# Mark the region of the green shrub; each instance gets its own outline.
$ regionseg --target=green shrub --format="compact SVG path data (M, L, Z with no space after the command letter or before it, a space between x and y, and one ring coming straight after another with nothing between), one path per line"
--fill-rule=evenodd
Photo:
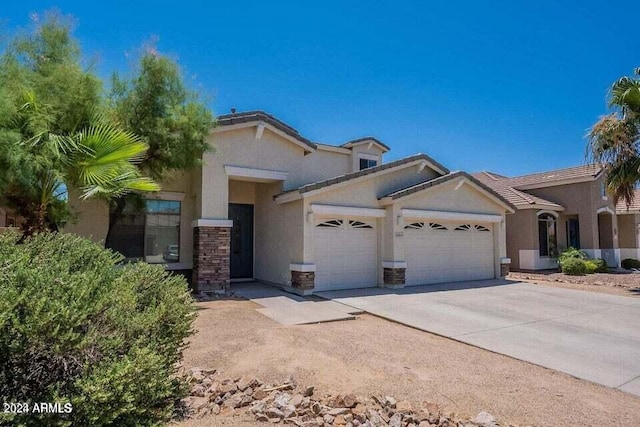
M629 269L640 269L640 261L636 259L628 258L623 260L622 260L621 264L622 268Z
M562 262L561 266L562 272L566 274L575 276L584 275L587 273L587 264L585 260L577 258L567 258Z
M607 262L603 259L599 258L595 258L595 259L589 261L595 264L596 267L595 272L600 273L606 273L610 270L609 269Z
M73 405L71 413L16 416L0 415L0 424L62 426L88 425L95 426L132 426L161 425L170 419L187 390L184 380L176 375L176 364L181 358L185 340L191 334L194 309L184 278L166 274L162 267L141 263L119 266L121 257L85 239L65 234L41 234L16 245L19 237L16 233L0 234L0 394L5 402L48 402Z
M558 262L561 266L565 260L570 259L576 259L587 260L588 256L585 252L575 248L571 247L561 253L558 258Z
M586 274L592 274L596 272L598 268L598 264L593 260L586 260L585 263L586 270Z

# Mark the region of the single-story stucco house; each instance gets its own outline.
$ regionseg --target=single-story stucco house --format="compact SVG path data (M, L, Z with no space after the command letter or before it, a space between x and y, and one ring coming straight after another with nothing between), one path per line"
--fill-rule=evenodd
M194 171L180 174L162 184L162 191L148 196L145 212L130 211L113 229L113 248L127 256L165 265L171 270L192 270L192 285L200 292L222 291L234 280L257 280L278 285L302 294L325 290L383 286L395 287L470 280L499 278L507 273L505 216L516 211L515 205L498 192L465 172L453 172L423 153L389 162L383 160L390 147L373 137L361 138L336 146L312 142L290 126L261 110L220 116L209 138L216 151L204 154L203 166ZM89 236L98 241L104 240L108 226L108 210L104 202L74 202L80 220L66 226L65 231Z
M507 217L507 255L511 260L511 270L539 270L557 268L557 255L569 247L580 248L592 257L605 259L610 267L619 267L622 259L639 257L640 201L636 195L635 203L628 209L622 201L615 205L606 191L604 169L595 163L515 177L507 177L491 172L481 172L473 174L476 179L493 189L517 207L516 213Z

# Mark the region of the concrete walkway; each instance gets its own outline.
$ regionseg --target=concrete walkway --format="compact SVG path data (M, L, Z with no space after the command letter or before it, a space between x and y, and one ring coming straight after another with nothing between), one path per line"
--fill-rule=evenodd
M277 287L255 282L248 283L233 283L231 287L233 292L262 306L257 311L282 324L291 325L298 325L318 323L342 320L350 320L355 319L355 315L363 311L340 303L313 297L303 297L285 292Z
M324 292L319 295L382 317L549 368L640 396L640 299L515 282L499 282L494 280L429 286L412 287L396 290L376 288L357 290Z

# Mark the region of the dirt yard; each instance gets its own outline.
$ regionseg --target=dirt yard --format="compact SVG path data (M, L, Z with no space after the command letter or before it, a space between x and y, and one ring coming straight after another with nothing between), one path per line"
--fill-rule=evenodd
M507 278L511 280L525 281L536 284L540 284L560 287L626 296L640 296L640 274L634 273L598 273L582 276L571 276L557 272L538 272L534 273L526 272L511 272Z
M251 375L271 383L280 383L291 375L299 385L315 385L317 395L355 393L361 395L380 393L419 403L426 400L440 404L447 411L471 417L483 410L488 411L504 424L563 426L635 426L640 425L640 398L507 357L367 315L358 316L357 320L300 326L283 326L255 311L258 306L249 301L222 300L199 303L199 315L196 321L197 332L185 356L185 367L221 368L225 377ZM236 426L257 425L248 417L243 415L233 418L211 417L183 422L181 426Z

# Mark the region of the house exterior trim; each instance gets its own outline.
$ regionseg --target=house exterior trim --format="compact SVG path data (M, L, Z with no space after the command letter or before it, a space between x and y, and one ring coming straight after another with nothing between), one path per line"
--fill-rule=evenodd
M452 220L485 222L494 223L498 223L502 221L503 215L457 212L443 211L426 210L406 209L401 209L401 216L408 218L417 218L441 220Z
M351 216L363 217L382 218L386 217L386 210L384 209L342 206L315 204L310 205L311 212L315 214L328 215Z
M316 270L316 265L311 263L291 263L289 267L290 271L303 272L315 272Z
M286 172L262 169L244 167L229 165L224 165L225 173L231 178L236 178L242 180L246 180L248 179L255 182L270 182L285 181L289 174Z
M200 219L194 220L191 224L192 228L201 227L218 227L229 228L233 227L233 221L224 219L225 220L219 219Z

